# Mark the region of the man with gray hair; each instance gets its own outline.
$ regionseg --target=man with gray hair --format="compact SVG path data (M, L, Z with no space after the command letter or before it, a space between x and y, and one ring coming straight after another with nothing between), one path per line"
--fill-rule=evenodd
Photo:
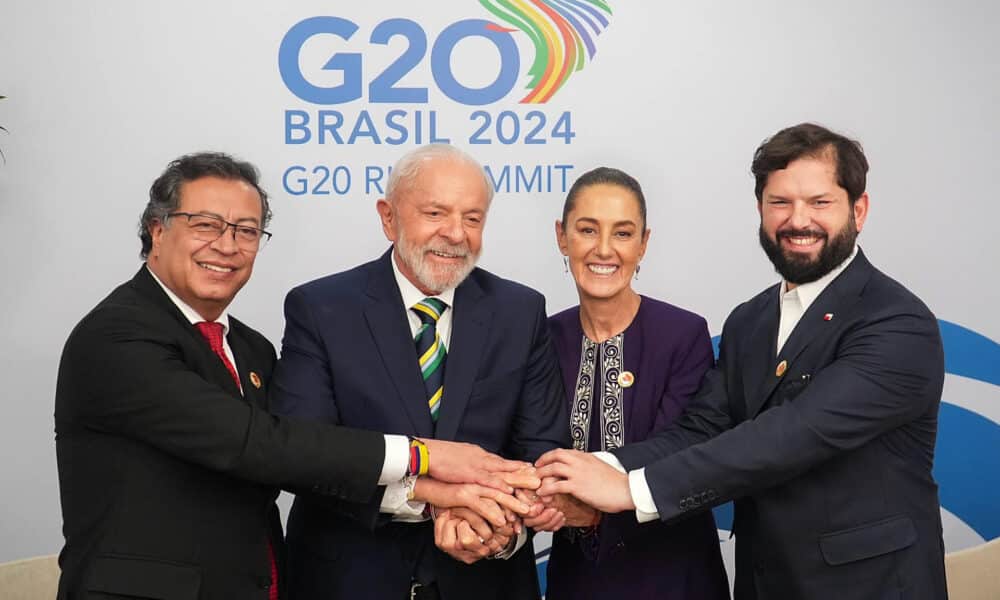
M430 145L409 152L393 168L385 197L376 203L384 234L393 246L376 261L299 286L288 294L285 305L286 327L271 397L276 412L342 425L427 439L462 440L516 460L532 461L547 450L566 445L568 434L558 363L547 334L544 299L539 293L475 267L493 190L480 164L463 152L448 145ZM370 598L374 600L496 598L537 598L539 594L533 556L519 527L482 527L490 512L439 515L439 523L452 525L451 537L474 538L465 549L449 548L457 560L436 549L429 514L445 501L432 478L405 478L385 487L368 503L333 501L310 494L298 494L288 522L289 584L293 598ZM537 479L529 473L521 484L537 487ZM524 515L530 506L507 505ZM501 560L476 560L486 554Z
M379 484L394 480L413 463L406 438L269 416L266 395L276 352L266 338L228 314L228 306L250 277L257 254L268 238L269 205L254 166L220 153L198 153L175 159L154 183L140 225L143 264L132 279L118 287L80 322L68 339L60 362L55 405L56 448L66 543L60 556L59 598L184 598L212 600L281 598L282 538L274 499L280 486L306 487L329 497L361 502L371 497ZM506 489L490 472L518 467L470 444L433 443L433 459L414 465L414 473L427 471L440 480L482 482ZM498 489L438 485L445 488L505 499Z

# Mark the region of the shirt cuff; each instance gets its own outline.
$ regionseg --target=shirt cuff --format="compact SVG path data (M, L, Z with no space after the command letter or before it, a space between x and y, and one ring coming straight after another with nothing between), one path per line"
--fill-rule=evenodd
M591 454L622 473L626 473L626 470L622 464L613 453L603 451L596 451Z
M424 513L426 503L422 501L411 501L407 499L408 489L405 481L399 481L387 484L380 505L380 512L392 514L393 520L402 521L412 521L417 522L426 520Z
M642 468L628 472L630 493L634 504L636 508L636 518L639 523L649 522L659 519L659 514L654 501L645 476L645 469Z
M381 473L378 481L378 485L386 485L400 482L406 474L409 464L410 453L409 446L409 439L405 436L384 434L385 444L385 457Z

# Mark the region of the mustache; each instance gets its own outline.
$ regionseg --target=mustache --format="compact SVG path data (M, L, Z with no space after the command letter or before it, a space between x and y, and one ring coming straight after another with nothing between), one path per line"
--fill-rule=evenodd
M784 229L776 232L775 236L776 240L781 240L782 238L797 237L817 237L825 240L828 236L823 230L803 229Z
M469 246L465 243L455 245L439 242L426 244L423 248L424 251L436 252L453 255L464 258L468 257L471 253Z

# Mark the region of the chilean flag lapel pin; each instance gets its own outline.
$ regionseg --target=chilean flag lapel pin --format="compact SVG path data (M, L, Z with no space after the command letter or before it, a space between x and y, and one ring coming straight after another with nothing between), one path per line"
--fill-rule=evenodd
M831 313L827 313L823 315L823 320L828 322L832 320L835 314Z

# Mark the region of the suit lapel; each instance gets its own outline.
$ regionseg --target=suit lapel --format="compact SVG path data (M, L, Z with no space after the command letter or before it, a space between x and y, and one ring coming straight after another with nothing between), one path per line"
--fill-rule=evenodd
M751 334L742 359L746 367L743 373L744 395L747 407L747 417L752 419L764 402L763 390L769 372L773 375L777 332L780 314L778 307L777 296L780 292L780 284L764 292L759 310L759 317Z
M209 375L208 379L217 384L237 397L241 397L240 392L228 370L220 359L212 350L201 334L167 295L150 273L144 263L132 281L137 290L170 316L179 328L183 329L190 338L191 344L197 351L198 366ZM231 345L235 355L237 350ZM238 368L243 378L243 370ZM244 380L243 387L247 387Z
M391 264L392 248L372 267L366 292L372 302L364 310L365 318L385 368L402 402L403 408L408 416L416 436L431 437L434 431L415 348L401 295L395 281Z
M246 400L262 408L267 409L268 405L266 393L266 382L262 380L261 369L255 365L255 358L238 322L230 315L230 332L227 338L235 359L235 364L242 388L243 396ZM232 381L231 375L228 379Z
M490 301L474 278L475 272L456 289L453 311L450 342L445 366L444 387L439 418L435 437L448 440L454 439L467 406L492 320L494 311Z
M776 358L772 361L771 370L766 374L764 387L758 397L759 402L750 414L752 418L770 398L784 378L777 374L777 367L783 360L786 364L785 372L794 366L796 360L809 345L818 339L824 339L833 332L840 321L834 322L839 313L841 321L858 300L862 289L870 276L871 266L859 248L858 254L850 265L826 287L803 314ZM828 314L833 315L829 321L823 317Z

